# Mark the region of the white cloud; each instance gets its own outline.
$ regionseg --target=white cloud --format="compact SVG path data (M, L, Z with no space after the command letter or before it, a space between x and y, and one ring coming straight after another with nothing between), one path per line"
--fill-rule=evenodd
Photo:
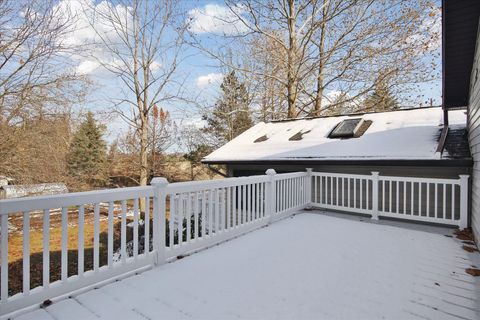
M248 29L243 22L241 22L235 14L241 15L242 9L238 6L232 9L228 8L228 7L215 4L208 4L201 8L196 8L189 11L188 13L191 20L190 30L195 33L213 33L229 35L233 35L245 33ZM231 11L235 9L235 13Z
M196 84L198 88L203 89L213 84L219 83L223 78L223 74L219 73L208 73L210 74L199 76L196 80Z
M60 21L65 21L69 18L71 24L70 28L60 40L64 46L73 48L82 47L87 49L88 55L81 52L71 54L70 58L77 62L77 72L81 74L90 74L105 71L104 65L109 65L117 67L121 65L120 61L116 60L104 47L101 43L103 39L114 45L121 44L121 38L115 30L116 25L107 18L113 11L122 20L127 21L125 24L132 25L128 21L131 20L130 12L130 8L120 5L114 6L111 2L105 1L97 3L93 0L61 0L54 9L57 14ZM155 68L160 66L156 63Z

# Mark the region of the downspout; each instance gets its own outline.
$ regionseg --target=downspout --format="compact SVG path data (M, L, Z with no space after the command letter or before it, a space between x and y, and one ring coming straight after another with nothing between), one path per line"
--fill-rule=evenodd
M217 174L220 175L225 178L228 178L228 175L222 172L214 167L210 164L207 164L208 169Z
M447 108L443 107L442 105L443 111L443 128L439 139L437 148L436 152L440 154L440 158L442 157L445 144L449 129L448 112Z

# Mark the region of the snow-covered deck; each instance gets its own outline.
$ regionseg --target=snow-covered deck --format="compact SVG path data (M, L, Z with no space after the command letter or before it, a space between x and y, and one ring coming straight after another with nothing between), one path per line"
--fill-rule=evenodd
M45 319L219 319L432 319L480 319L480 280L465 273L466 268L480 265L480 254L463 251L461 240L450 237L452 233L450 229L415 226L416 230L404 225L389 225L384 222L376 223L343 215L329 215L316 210L296 215L217 246L117 282L56 302L49 306L15 318L40 320Z

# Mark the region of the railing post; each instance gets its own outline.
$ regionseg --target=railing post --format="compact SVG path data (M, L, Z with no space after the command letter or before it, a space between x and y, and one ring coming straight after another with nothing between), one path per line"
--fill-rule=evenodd
M371 219L376 220L378 220L378 206L379 192L378 188L379 176L379 172L372 172L372 212ZM367 200L367 206L368 204L368 198Z
M311 209L312 205L312 179L313 175L312 172L312 168L306 168L307 175L306 184L306 189L307 195L306 200L307 198L306 206L305 204L306 209Z
M462 229L467 228L468 224L468 185L469 175L459 175L460 179L460 213L459 228Z
M155 262L156 265L160 265L166 263L166 227L165 223L166 217L166 188L168 184L168 180L162 177L152 178L151 184L154 188L153 209L153 249L156 253Z
M276 208L276 196L275 179L276 171L273 169L269 169L265 172L269 178L268 182L266 184L266 197L265 201L266 211L268 218L267 223L270 223L272 221Z

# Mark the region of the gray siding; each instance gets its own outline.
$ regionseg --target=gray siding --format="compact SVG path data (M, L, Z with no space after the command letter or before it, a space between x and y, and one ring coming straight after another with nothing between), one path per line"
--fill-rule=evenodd
M480 51L478 46L479 40L477 40L477 45L471 78L471 82L468 119L469 137L471 152L474 162L474 166L472 172L472 210L471 223L477 242L480 238L480 78Z

